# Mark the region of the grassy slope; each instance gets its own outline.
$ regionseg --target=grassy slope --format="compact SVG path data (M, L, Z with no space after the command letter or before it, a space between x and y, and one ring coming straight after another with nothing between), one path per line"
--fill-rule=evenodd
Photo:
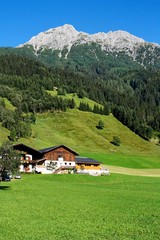
M5 128L1 126L3 124L0 123L0 145L5 141L9 140L8 139L7 135L8 136L9 135L9 131Z
M160 210L159 206L160 198L160 178L155 178L137 177L111 174L109 177L94 177L82 175L23 175L21 180L14 180L9 183L1 183L0 188L0 200L1 204L0 213L1 217L0 226L0 239L14 240L21 239L26 240L30 239L35 240L44 239L51 240L49 239L83 240L91 239L102 240L109 239L120 240L143 239L148 240L159 239Z
M87 103L88 103L91 108L93 109L93 108L95 104L99 106L99 107L103 105L101 105L99 104L94 101L89 99L85 97L83 99L79 98L78 97L76 94L72 94L72 93L70 94L62 95L58 95L60 97L64 99L74 99L76 106L79 107L80 103L80 102ZM52 91L46 91L49 93L53 96L57 96L57 92L56 90Z
M33 137L29 139L20 139L19 141L27 144L38 149L55 145L64 144L68 146L82 155L90 157L98 160L105 164L110 165L134 168L160 168L160 162L159 158L160 152L160 148L153 143L148 142L142 139L132 132L111 115L107 116L96 115L92 113L83 112L76 110L69 110L65 113L54 113L38 114L36 124L33 128ZM7 139L9 132L0 126L0 144ZM120 147L113 146L110 142L115 135L120 137L122 143ZM95 127L100 119L104 120L105 126L103 130L99 130ZM79 105L80 99L72 94L67 94L64 98L74 98L77 106ZM87 102L92 108L95 102L84 97L83 101ZM5 99L6 107L13 110L13 107L7 99ZM52 91L51 94L56 94L56 91Z
M97 159L101 161L105 164L121 166L125 167L142 168L156 168L160 167L159 158L160 152L160 148L154 144L146 141L142 139L132 132L111 115L107 116L96 115L92 113L83 112L78 110L69 110L65 113L45 114L37 115L37 121L35 126L33 126L33 138L20 140L29 145L38 149L55 145L64 144L68 146L82 155L91 157ZM110 142L115 134L116 135L119 136L122 142L120 147L113 146ZM103 130L99 130L95 127L100 119L104 120L105 126Z
M4 141L8 140L9 131L5 128L3 128L1 122L0 124L0 146ZM5 102L5 107L10 110L14 110L15 108L10 102L7 98L3 98ZM0 99L2 99L1 96Z
M6 108L12 110L16 109L15 108L7 98L4 98L0 97L0 99L4 99L5 105Z
M15 110L15 108L7 98L4 98L5 103L6 107L7 108L11 110Z

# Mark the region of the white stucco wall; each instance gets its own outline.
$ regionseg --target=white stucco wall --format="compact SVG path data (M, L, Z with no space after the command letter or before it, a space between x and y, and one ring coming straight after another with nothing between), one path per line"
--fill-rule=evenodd
M41 172L43 174L51 174L57 169L61 167L73 167L75 166L75 162L71 161L73 162L66 161L62 161L62 158L60 161L50 160L46 160L44 164L44 166L39 166L37 165L35 170L38 172ZM51 163L55 164L54 168L53 169L52 171L49 167L48 169L47 166Z
M22 172L24 172L24 167L22 163L19 167L19 171Z

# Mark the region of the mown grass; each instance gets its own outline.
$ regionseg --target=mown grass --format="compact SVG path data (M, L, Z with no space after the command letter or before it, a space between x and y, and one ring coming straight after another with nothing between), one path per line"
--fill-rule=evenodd
M9 183L1 183L0 192L0 200L1 204L0 213L1 218L0 225L0 239L14 240L29 239L35 240L44 239L50 240L51 239L63 239L74 240L97 239L101 240L106 239L128 240L135 239L156 240L160 239L159 235L160 213L160 178L137 177L120 175L113 175L103 177L94 177L82 175L23 175L22 180L15 180ZM8 189L4 190L8 185Z

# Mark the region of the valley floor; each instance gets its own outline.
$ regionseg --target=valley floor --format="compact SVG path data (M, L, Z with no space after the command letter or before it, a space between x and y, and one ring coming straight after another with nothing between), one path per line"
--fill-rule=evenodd
M21 179L15 179L10 182L0 182L0 200L1 204L0 213L0 240L29 240L41 240L45 239L50 240L139 240L160 240L159 230L160 222L160 178L150 177L146 177L130 176L122 174L113 174L106 176L95 177L87 175L69 174L58 175L28 174L23 174Z
M109 166L103 165L104 169L105 168L109 167L108 168L111 174L112 173L116 173L129 175L140 176L155 177L160 177L160 169L137 169L127 168L116 166Z

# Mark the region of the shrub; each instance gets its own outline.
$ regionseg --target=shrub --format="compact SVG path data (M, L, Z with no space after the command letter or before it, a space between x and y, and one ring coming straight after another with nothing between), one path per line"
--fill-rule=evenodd
M120 146L121 142L120 138L117 136L113 136L113 140L110 142L116 146Z
M103 129L104 127L104 122L101 120L99 120L98 125L96 127L99 129Z

